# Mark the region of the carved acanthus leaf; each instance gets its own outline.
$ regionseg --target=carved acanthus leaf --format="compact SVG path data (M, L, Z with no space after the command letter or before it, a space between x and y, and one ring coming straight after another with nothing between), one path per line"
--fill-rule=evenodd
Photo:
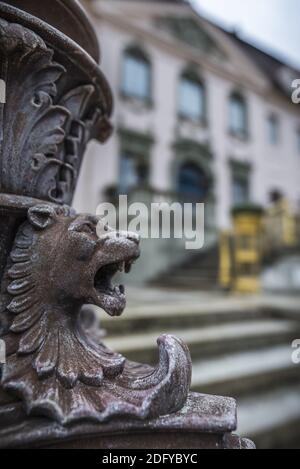
M60 203L71 203L83 155L87 142L99 132L105 121L103 114L94 98L95 90L94 85L82 85L58 94L58 88L66 69L54 60L54 53L39 36L23 27L0 19L0 54L1 58L0 75L7 83L6 93L7 97L0 125L1 192L29 196Z

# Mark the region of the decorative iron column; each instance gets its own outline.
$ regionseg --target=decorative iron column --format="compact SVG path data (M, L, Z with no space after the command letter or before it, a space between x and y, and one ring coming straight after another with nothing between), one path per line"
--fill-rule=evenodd
M78 3L72 0L51 0L51 8L35 0L0 1L0 78L6 82L6 102L0 105L0 267L1 283L0 314L0 337L6 344L7 360L1 371L0 400L0 448L46 447L125 448L131 447L164 448L252 448L253 444L230 434L236 429L236 405L234 400L190 393L191 363L188 349L179 339L166 335L158 339L159 363L156 368L127 361L124 357L107 349L94 331L86 328L81 317L81 307L86 304L95 304L114 317L124 312L126 298L123 286L112 286L112 277L119 269L129 271L132 263L139 255L139 239L134 233L115 233L92 215L75 213L70 207L87 143L93 138L105 143L112 130L109 120L112 112L112 99L110 89L99 67L99 49L93 30Z

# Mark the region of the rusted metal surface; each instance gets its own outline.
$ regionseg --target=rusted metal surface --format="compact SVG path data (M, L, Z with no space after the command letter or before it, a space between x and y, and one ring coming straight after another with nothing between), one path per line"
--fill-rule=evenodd
M180 438L189 447L247 447L248 443L230 435L236 428L235 402L230 399L190 394L191 362L188 348L179 339L166 335L158 338L159 362L156 368L127 361L124 357L107 349L94 329L87 327L81 316L81 307L86 304L96 305L112 316L120 316L126 305L125 287L112 284L113 276L120 270L129 271L132 263L139 255L139 238L133 233L115 233L92 215L75 213L70 207L87 143L94 138L105 143L111 132L110 117L112 109L111 91L95 60L98 54L94 34L85 17L80 29L76 29L84 14L74 1L52 0L53 10L47 10L33 0L0 2L0 71L7 84L7 101L1 112L0 166L1 284L0 337L5 340L7 348L7 363L2 369L0 391L0 447L72 446L75 441L85 447L103 447L109 440L112 447L140 446L177 447ZM54 11L65 16L62 24Z

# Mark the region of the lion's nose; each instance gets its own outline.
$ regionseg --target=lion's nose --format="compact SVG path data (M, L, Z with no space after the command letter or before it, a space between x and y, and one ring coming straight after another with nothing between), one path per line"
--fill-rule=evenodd
M119 236L124 237L138 245L140 244L140 236L136 233L132 232L128 232L124 231L125 232L120 231L122 232L119 232Z
M135 242L138 246L140 242L140 237L137 233L129 232L127 234L127 238L132 241Z

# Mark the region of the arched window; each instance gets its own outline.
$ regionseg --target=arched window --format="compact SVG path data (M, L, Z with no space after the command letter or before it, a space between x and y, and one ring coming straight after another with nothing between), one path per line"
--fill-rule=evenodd
M194 72L187 71L182 74L180 79L179 90L179 114L181 117L196 121L204 121L206 113L206 103L205 88L203 82L197 76Z
M238 93L234 93L230 96L229 105L229 111L230 131L233 135L242 138L246 138L248 134L248 124L247 107L246 102L243 96Z
M197 200L199 201L204 200L208 193L209 187L209 181L207 176L205 172L201 167L194 163L184 163L181 167L179 171L178 180L178 192L187 199L190 198L193 200Z
M151 100L151 65L145 54L139 49L135 47L131 47L124 51L122 73L122 92L125 96L137 98L143 100Z

